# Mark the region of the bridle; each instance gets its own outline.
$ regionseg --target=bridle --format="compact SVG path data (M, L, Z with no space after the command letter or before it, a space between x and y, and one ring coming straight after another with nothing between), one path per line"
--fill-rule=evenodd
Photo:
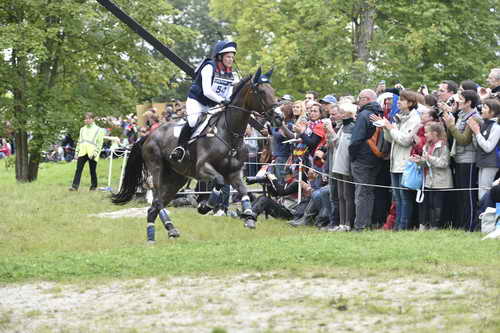
M232 142L233 142L233 137L239 141L244 137L244 133L233 132L229 123L227 115L230 110L238 111L250 114L260 118L264 118L268 121L273 121L273 111L277 104L266 106L264 99L263 93L258 88L259 83L255 83L250 77L250 87L245 93L242 100L246 101L250 94L253 94L256 98L261 108L265 112L260 112L242 107L230 104L225 107L223 111L224 113L224 119L227 129L231 135L230 144L226 143L223 139L218 136L217 137L232 150L234 149Z
M251 92L255 96L259 103L261 108L265 112L259 112L254 110L250 110L245 108L230 104L223 110L225 111L234 110L249 113L257 117L261 118L265 118L270 121L271 119L272 112L278 105L277 103L267 106L265 105L264 100L262 93L258 88L259 83L255 84L252 80L251 84L250 89L247 90L243 99L246 100Z

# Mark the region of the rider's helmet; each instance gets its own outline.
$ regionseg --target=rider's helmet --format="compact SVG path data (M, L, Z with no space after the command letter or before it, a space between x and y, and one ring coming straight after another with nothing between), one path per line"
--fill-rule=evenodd
M236 53L237 51L237 45L235 42L229 41L218 41L214 46L213 50L213 54L212 58L217 60L221 60L219 58L225 53L231 52Z

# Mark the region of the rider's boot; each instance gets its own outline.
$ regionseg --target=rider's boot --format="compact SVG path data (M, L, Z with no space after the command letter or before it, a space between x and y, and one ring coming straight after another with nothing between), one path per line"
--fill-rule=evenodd
M178 145L172 152L170 155L170 158L179 162L182 162L186 154L186 152L188 148L188 143L192 133L192 130L188 122L186 122L183 127L179 136Z

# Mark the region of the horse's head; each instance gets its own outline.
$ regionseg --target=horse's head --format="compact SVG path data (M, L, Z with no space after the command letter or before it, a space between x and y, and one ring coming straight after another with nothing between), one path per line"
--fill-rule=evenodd
M266 117L268 121L269 120L273 122L275 114L274 109L278 106L277 101L275 94L275 91L271 85L271 78L273 71L272 69L263 75L260 66L256 73L252 77L250 81L251 88L251 92L254 97L249 101L251 109Z

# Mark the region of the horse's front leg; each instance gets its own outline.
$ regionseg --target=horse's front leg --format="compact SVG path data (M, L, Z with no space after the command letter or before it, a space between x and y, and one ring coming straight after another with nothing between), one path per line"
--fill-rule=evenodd
M253 211L251 205L250 199L248 195L248 191L246 186L243 183L241 175L241 170L237 170L239 171L233 173L228 176L228 179L231 184L241 196L241 201L242 213L241 217L245 220L244 224L246 228L254 229L256 226L256 216Z
M197 164L196 169L197 179L207 179L211 180L214 184L214 186L207 202L201 202L198 207L198 212L203 215L207 213L218 205L220 200L221 190L224 185L224 178L210 163L206 162L201 162Z

